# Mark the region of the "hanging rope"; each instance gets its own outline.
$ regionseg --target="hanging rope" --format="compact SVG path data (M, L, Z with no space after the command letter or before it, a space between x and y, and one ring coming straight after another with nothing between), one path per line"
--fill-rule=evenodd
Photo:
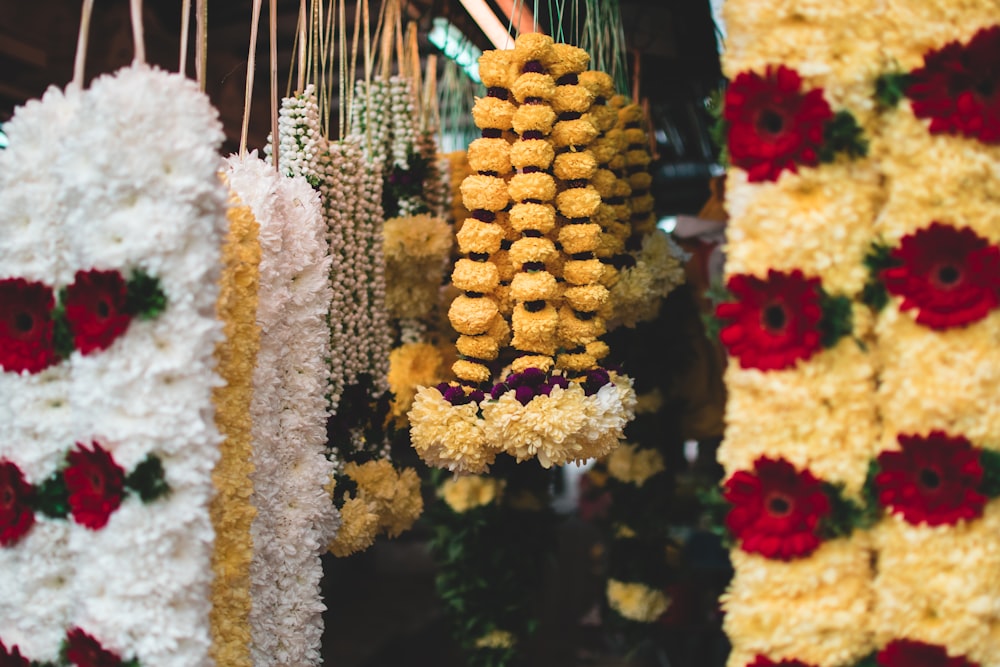
M278 98L277 75L277 13L276 8L277 0L269 0L270 82L271 106L271 132L274 149L272 153L274 170L279 170L279 153L278 144L279 140L278 121Z
M256 52L259 22L262 0L253 0L251 31L248 57L244 106L239 153L241 157L245 158L254 83L256 62Z
M75 87L82 88L84 81L86 56L88 44L90 23L93 6L93 0L84 0L82 7L78 41L74 63L74 72L71 84Z
M181 31L179 51L179 63L178 72L185 76L187 75L187 59L189 39L189 28L191 8L191 0L183 0L181 12Z
M196 73L198 85L203 92L206 90L207 70L207 33L208 13L207 0L197 0L196 5L196 39L197 43L196 58Z

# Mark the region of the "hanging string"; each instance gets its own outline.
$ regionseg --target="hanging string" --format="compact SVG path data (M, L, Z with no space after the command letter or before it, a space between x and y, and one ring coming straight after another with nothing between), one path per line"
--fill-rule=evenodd
M142 0L130 0L130 12L135 53L134 56L134 62L142 64L146 63L145 43L144 39L143 24Z
M298 21L297 40L298 71L296 93L303 93L306 83L307 42L306 31L307 13L306 0L300 0L300 5Z
M350 106L345 106L347 99L346 85L348 81L347 71L348 69L346 47L346 17L345 0L338 0L338 12L339 24L337 30L339 46L338 109L339 113L338 120L338 139L343 139L346 134L346 110Z
M179 51L179 63L178 72L185 76L187 75L187 61L189 37L189 28L191 8L191 0L182 0L181 19L181 31Z
M197 0L196 5L196 40L197 44L196 55L196 74L198 84L203 93L206 89L207 75L207 31L208 13L207 0Z
M74 73L71 85L78 88L82 88L84 81L86 56L88 44L90 23L93 6L93 0L84 0L82 7L78 40L74 63Z
M280 150L278 150L279 135L278 128L278 99L277 76L277 13L276 8L277 0L269 0L270 82L271 106L271 128L273 151L272 149L273 165L275 170L279 170L279 158Z
M259 22L262 0L254 0L253 4L249 51L248 57L244 107L239 151L240 157L245 157L254 82L256 61L256 52Z

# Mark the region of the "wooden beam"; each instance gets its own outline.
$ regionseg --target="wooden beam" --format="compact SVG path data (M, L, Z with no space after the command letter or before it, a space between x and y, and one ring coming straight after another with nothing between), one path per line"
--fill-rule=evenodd
M45 51L10 37L6 35L0 34L0 54L6 55L24 63L40 68L46 67L47 63L47 59Z

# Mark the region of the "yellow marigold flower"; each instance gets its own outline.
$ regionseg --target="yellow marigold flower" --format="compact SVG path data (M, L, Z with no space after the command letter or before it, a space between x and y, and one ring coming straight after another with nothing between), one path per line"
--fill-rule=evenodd
M469 217L463 224L461 229L456 236L460 251L464 253L487 253L491 254L497 252L500 248L503 235L502 226L495 223L487 223Z
M529 140L520 140L509 146L510 161L513 166L522 169L526 167L535 167L546 170L552 163L555 158L554 148L549 141L542 139L531 139Z
M524 203L517 203L511 209L509 218L512 229L519 232L529 229L547 233L555 227L555 208L550 204Z
M467 159L471 170L478 171L494 172L501 175L508 173L511 169L510 145L504 138L478 138L469 144L467 152Z
M440 352L435 346L425 343L407 343L390 351L388 379L389 387L394 396L391 410L394 416L403 417L411 408L418 386L432 386L443 379L442 369L444 361Z
M461 293L452 303L449 309L449 318L454 329L461 334L472 335L478 335L488 330L498 312L497 303L490 297L469 297Z
M369 548L374 543L379 527L379 517L366 502L360 498L348 498L340 509L341 519L341 525L335 538L329 545L330 552L336 557L345 557Z
M226 383L213 391L217 427L224 439L220 446L220 457L211 477L217 492L211 503L210 512L216 535L212 563L214 574L210 620L212 636L212 655L219 663L250 667L248 618L251 604L249 573L253 552L250 528L257 511L250 501L252 486L250 476L254 469L252 459L250 407L253 387L253 371L259 346L260 330L256 323L258 286L261 251L258 239L259 226L249 206L233 205L226 211L230 226L224 244L217 311L224 324L225 340L219 343L215 352L219 373Z
M450 508L457 513L463 513L474 508L487 505L499 500L503 492L505 481L489 477L474 475L454 476L445 481L439 490L439 494Z
M635 484L640 487L651 477L666 469L661 455L655 448L642 448L634 444L623 444L610 454L607 461L608 471L611 476L623 482Z
M516 202L528 200L551 201L556 195L556 186L552 175L541 172L515 174L509 181L509 189L510 197Z
M609 579L607 586L607 595L610 607L627 619L644 623L649 623L654 621L666 612L670 604L669 598L661 591L653 589L641 583L633 582L625 582Z
M516 638L512 633L499 630L494 630L476 640L475 644L476 648L496 648L501 649L512 648L516 642Z
M502 177L476 174L471 174L464 179L461 188L461 192L464 205L470 210L483 209L491 211L499 211L505 208L509 201L507 183Z

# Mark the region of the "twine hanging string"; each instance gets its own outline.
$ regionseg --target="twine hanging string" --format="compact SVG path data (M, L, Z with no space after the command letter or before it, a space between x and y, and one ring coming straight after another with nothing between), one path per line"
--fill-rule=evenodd
M271 129L273 149L272 155L274 169L279 171L279 156L278 143L279 139L278 122L278 95L277 72L277 0L269 0L269 35L270 65Z
M71 85L77 88L82 88L84 81L86 56L88 44L90 23L93 6L93 0L84 0L82 7L80 24L77 47L75 55L73 79L72 78Z
M208 13L207 0L196 0L196 40L197 44L196 55L196 73L197 81L202 92L206 91L207 69L207 33Z
M181 30L179 52L179 65L178 72L185 76L187 75L187 61L189 38L189 28L191 8L191 0L182 0L181 19Z
M142 0L130 0L130 12L135 53L134 54L134 63L146 64L146 57L143 27L143 11Z
M251 31L248 56L244 107L241 131L239 154L242 158L246 156L246 151L254 83L256 62L256 52L259 22L262 0L253 0ZM275 136L272 140L276 143L277 139Z

